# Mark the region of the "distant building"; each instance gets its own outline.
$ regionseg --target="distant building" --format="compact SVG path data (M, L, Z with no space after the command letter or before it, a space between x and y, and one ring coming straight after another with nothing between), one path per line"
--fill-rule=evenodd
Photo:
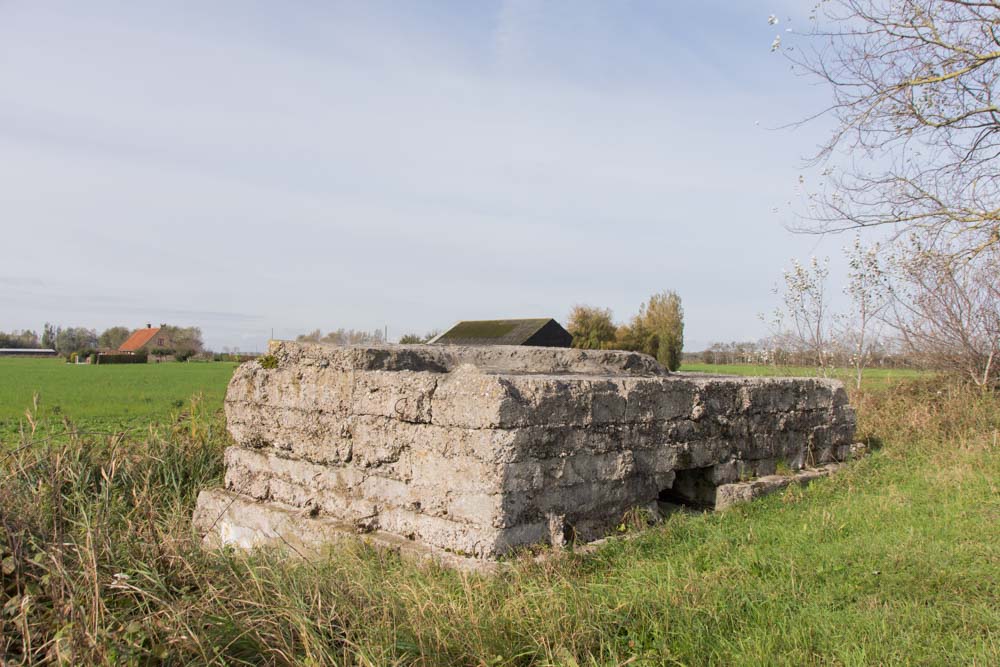
M149 351L153 348L161 348L168 347L169 341L166 341L161 333L161 327L153 327L148 324L146 328L137 330L118 348L118 352L133 354L142 350Z
M53 357L58 354L54 349L44 348L0 348L0 356L23 357Z
M532 319L462 321L430 341L429 344L472 345L505 345L555 347L571 347L572 335L552 318Z

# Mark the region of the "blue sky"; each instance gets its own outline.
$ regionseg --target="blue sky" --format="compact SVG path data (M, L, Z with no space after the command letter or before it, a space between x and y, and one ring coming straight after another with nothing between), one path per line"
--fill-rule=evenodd
M260 349L270 334L285 338L313 328L389 328L390 337L444 327L461 318L564 316L577 303L604 306L624 321L656 290L677 289L685 303L688 350L712 341L757 338L766 332L756 316L775 307L770 290L791 258L836 253L849 239L792 235L784 227L801 198L802 159L826 136L823 122L795 131L770 129L821 109L827 92L791 74L787 60L768 50L775 33L805 23L800 3L664 2L293 2L45 3L0 1L0 329L39 328L46 321L95 327L166 322L201 326L209 346Z

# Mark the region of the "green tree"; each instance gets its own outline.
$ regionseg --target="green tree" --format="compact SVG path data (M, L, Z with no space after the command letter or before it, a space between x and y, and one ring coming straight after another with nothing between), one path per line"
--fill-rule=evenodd
M612 313L610 309L606 309L577 305L572 310L569 316L568 330L573 336L572 347L586 349L607 349L613 346L616 336L616 328L612 321Z
M100 348L117 350L118 347L127 340L132 331L127 327L121 326L114 326L103 331L98 338L98 345Z
M643 319L639 316L635 316L629 324L622 325L617 328L614 346L616 349L641 352L655 357L659 348L659 337L653 332L648 329Z
M665 367L672 371L676 371L680 367L683 349L683 310L680 297L675 291L667 291L652 295L649 301L640 311L639 318L643 320L646 328L657 338L655 356Z
M4 332L0 332L0 348L39 348L38 336L34 331L28 330L19 331L15 330L8 333Z
M97 335L95 330L82 327L66 327L68 328L58 330L55 342L55 348L59 354L68 356L70 353L92 350L97 347Z
M43 348L50 349L56 349L56 340L58 332L57 328L53 327L50 323L46 322L43 328L43 333L41 339L41 344Z
M680 297L675 291L664 291L650 297L649 301L641 307L639 314L634 317L630 324L619 327L617 334L616 345L619 349L637 351L653 356L663 365L671 371L677 371L680 366L683 348L683 311Z
M199 327L181 327L166 325L162 325L160 333L169 349L171 349L178 360L184 360L203 350L202 333Z

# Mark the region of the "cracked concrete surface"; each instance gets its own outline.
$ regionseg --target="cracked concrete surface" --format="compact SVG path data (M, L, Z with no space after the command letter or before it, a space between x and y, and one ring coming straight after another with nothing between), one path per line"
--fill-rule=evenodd
M237 444L226 452L225 490L203 491L194 520L210 541L240 545L328 541L331 529L392 536L422 548L490 560L523 546L600 538L615 526L629 509L646 506L666 493L695 504L714 506L719 487L773 472L780 462L794 470L846 459L854 432L854 415L839 381L670 374L650 357L635 353L520 347L348 346L275 342L270 352L273 369L252 361L237 368L226 395L227 425Z

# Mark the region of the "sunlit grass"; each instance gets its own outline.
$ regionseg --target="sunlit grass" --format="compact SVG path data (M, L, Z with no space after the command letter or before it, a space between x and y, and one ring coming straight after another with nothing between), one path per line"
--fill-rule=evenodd
M79 428L102 430L130 428L144 430L149 423L166 421L186 407L192 395L197 393L202 396L204 408L212 412L221 408L227 384L236 364L227 362L108 365L95 366L66 364L60 359L30 359L0 358L0 438L9 442L21 428L31 428L25 417L25 410L32 407L33 419L44 428L61 429L63 417L71 417Z
M12 454L0 455L0 556L0 655L9 664L46 661L70 664L301 664L386 665L929 664L995 665L1000 661L1000 543L996 530L1000 517L999 397L937 381L907 381L886 390L853 393L860 417L860 436L876 447L873 456L853 463L831 478L719 514L680 514L628 541L615 541L591 555L568 554L541 562L523 561L494 577L458 573L348 543L311 562L293 561L279 553L203 553L189 523L198 489L220 483L225 436L219 415L199 409L143 435L21 439Z

